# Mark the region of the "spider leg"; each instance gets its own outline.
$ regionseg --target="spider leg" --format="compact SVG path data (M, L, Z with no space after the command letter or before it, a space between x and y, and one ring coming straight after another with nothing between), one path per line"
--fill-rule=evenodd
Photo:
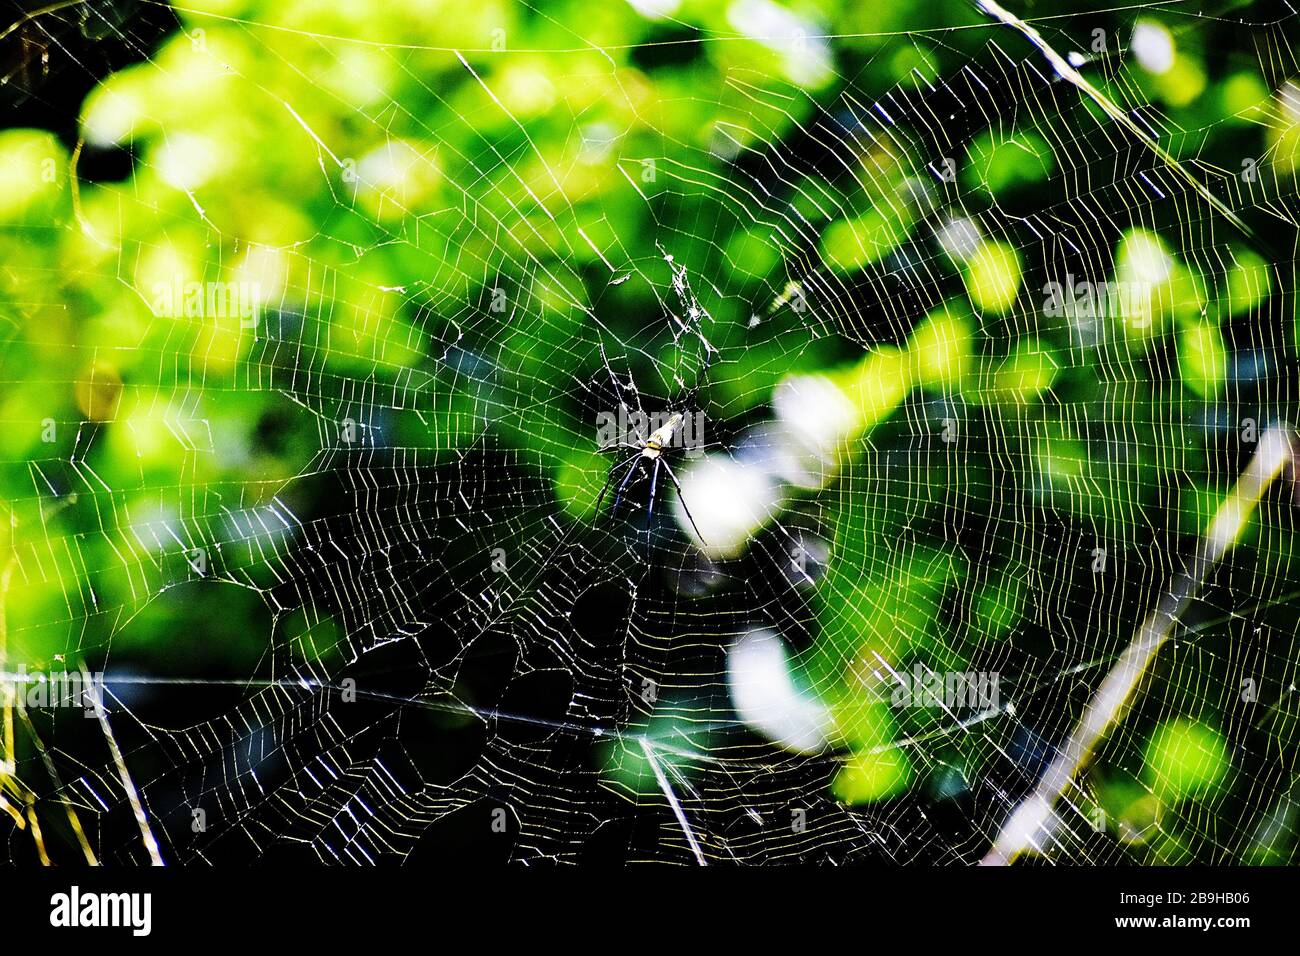
M618 488L611 511L611 517L616 517L622 499L623 493L638 465L643 457L639 454L634 456L628 469Z
M662 457L656 457L654 466L651 472L650 492L649 496L647 516L647 527L648 531L651 526L658 478L660 467L663 463Z
M612 466L609 471L606 479L598 496L593 513L593 520L599 515L601 506L611 484L618 469L626 464L633 463L637 456L634 455L616 465Z
M688 507L680 484L671 466L664 462L665 469L676 490L683 509L691 525L701 542L707 544L707 541L699 530Z
M647 508L646 540L647 562L651 554L651 545L653 530L653 514L657 484L660 466L664 464L663 458L660 456L655 458L654 466L651 472L651 479L649 496Z

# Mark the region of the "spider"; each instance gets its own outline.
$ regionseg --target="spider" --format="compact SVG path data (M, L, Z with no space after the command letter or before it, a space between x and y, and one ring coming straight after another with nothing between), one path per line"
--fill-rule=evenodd
M647 537L651 530L658 478L661 468L666 472L676 490L684 512L700 541L705 541L687 505L680 482L663 454L672 448L672 442L685 422L687 411L673 413L647 436L641 435L640 426L636 426L636 443L621 440L613 447L633 450L633 454L612 466L596 501L595 514L599 515L605 497L619 470L627 467L617 488L610 518L616 517L626 489L639 467L650 471L650 486L647 507ZM623 389L609 364L602 344L601 351L621 407L626 411L629 407L623 396ZM705 363L700 375L705 375L711 363L712 355L707 353ZM698 383L692 394L699 390Z
M618 486L610 516L616 517L625 490L639 466L649 467L649 462L653 462L647 508L647 534L652 520L660 467L664 469L676 490L684 512L701 541L705 541L687 505L680 483L671 466L663 456L684 420L684 413L677 412L672 414L666 422L642 441L638 433L639 444L621 443L616 447L635 449L635 453L612 467L597 500L596 507L597 515L617 471L627 464L627 470Z

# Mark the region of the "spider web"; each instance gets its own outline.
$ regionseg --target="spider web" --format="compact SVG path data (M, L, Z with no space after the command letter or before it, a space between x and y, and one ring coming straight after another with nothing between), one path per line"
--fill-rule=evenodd
M102 675L102 707L9 707L5 774L9 861L219 862L449 860L968 863L982 859L1075 737L1142 625L1180 586L1190 593L1113 720L1037 821L1023 851L1050 862L1291 862L1295 858L1296 616L1289 456L1254 499L1233 492L1267 441L1294 421L1296 126L1294 11L1181 4L999 20L996 8L941 2L907 15L838 12L832 4L477 4L471 12L411 0L336 10L332 3L69 4L12 20L11 125L39 126L60 97L75 96L77 126L17 151L36 168L53 156L49 206L6 214L5 496L12 516L6 573L3 662L11 675L79 668ZM632 449L603 448L601 415L699 413L702 431L665 455L651 519L646 478L595 509L611 469ZM994 683L979 704L896 702L920 675L976 674ZM1239 92L1219 114L1196 113L1173 80ZM1048 287L1098 287L1104 308L1052 307ZM1196 562L1234 505L1230 544L1208 566Z

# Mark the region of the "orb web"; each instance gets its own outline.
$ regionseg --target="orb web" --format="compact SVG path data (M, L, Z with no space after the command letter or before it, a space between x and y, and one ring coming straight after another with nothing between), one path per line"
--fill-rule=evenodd
M5 143L16 176L53 169L5 213L5 493L10 514L3 653L10 686L29 692L32 674L78 671L99 687L94 707L39 707L8 699L6 856L133 862L408 861L977 862L1002 840L1051 862L1268 862L1294 859L1295 571L1292 567L1297 93L1293 16L1254 7L1228 21L1192 4L1036 18L952 3L888 27L748 0L697 13L645 1L575 17L576 4L493 4L439 18L412 0L358 15L307 2L178 5L174 29L154 30L162 8L73 4L20 21L52 56L23 54L27 118L61 81L84 92L77 128ZM617 471L673 411L685 415L651 498L648 462ZM1074 745L1083 749L1041 814L1022 815ZM1219 112L1187 107L1197 79Z

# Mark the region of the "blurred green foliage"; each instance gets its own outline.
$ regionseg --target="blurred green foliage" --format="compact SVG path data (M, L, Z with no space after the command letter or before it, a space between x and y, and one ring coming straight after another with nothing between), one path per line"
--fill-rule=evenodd
M731 187L730 158L792 140L849 77L859 98L937 80L980 52L987 33L891 33L977 21L966 3L868 4L822 0L790 5L827 43L825 64L740 34L726 4L684 0L670 23L650 20L627 3L433 4L415 0L189 0L178 29L150 59L109 76L84 102L78 156L46 131L0 133L0 304L6 328L0 493L13 516L10 545L25 569L5 592L9 658L37 667L108 637L161 671L194 669L199 652L240 674L265 652L272 628L251 592L203 581L165 592L169 554L227 539L225 578L256 579L259 545L287 532L232 528L233 514L295 496L294 479L321 467L344 419L382 406L384 417L358 421L366 444L420 449L450 461L489 439L520 470L546 481L567 521L587 519L610 462L593 447L577 383L603 376L598 321L622 342L639 379L667 398L699 375L700 358L675 348L650 285L611 285L603 256L666 279L665 251L690 275L720 354L703 398L722 419L740 424L760 416L774 386L793 371L829 371L861 412L864 437L819 505L834 557L815 594L816 641L799 659L800 673L828 704L851 753L831 789L841 801L866 804L903 792L924 770L890 741L932 728L933 717L891 713L867 689L880 660L966 667L977 649L1020 639L1057 667L1044 593L1067 594L1091 573L1080 553L1065 559L1031 514L1050 513L1118 557L1199 535L1231 474L1217 463L1214 439L1186 423L1228 397L1242 327L1265 328L1294 281L1241 242L1225 256L1204 231L1135 212L1120 235L1093 248L1108 281L1142 287L1134 316L1098 319L1094 343L1081 346L1069 319L1042 316L1043 270L1010 233L981 236L967 258L932 261L947 304L912 315L896 352L820 317L767 307L787 293L798 250ZM1196 31L1178 32L1172 69L1109 73L1108 94L1160 103L1187 133L1169 148L1215 156L1227 137L1248 140L1284 180L1300 163L1300 118L1285 112L1249 55L1209 59ZM875 273L910 243L929 241L907 178L933 158L896 156L882 143L842 158L853 170L779 186L812 231L818 265L844 283ZM1231 756L1215 712L1149 719L1149 744L1113 756L1132 782L1103 788L1116 820L1213 797L1227 783ZM1051 202L1084 186L1062 133L1028 111L1005 117L964 145L957 181L973 203ZM933 456L900 473L885 458L931 401L962 409L961 469ZM258 318L186 308L186 290L218 283L251 291ZM137 155L125 181L79 182L79 154L124 144ZM282 636L310 660L343 655L333 623L310 627L300 611ZM613 748L619 782L636 791L648 785L645 754ZM940 530L969 513L988 520L979 551ZM1113 655L1127 634L1077 634ZM1106 625L1130 621L1150 592L1140 590ZM1083 102L1052 120L1065 128L1097 112ZM80 488L55 487L56 464L70 462ZM173 639L198 625L217 629L191 647ZM1286 563L1290 537L1258 549ZM499 313L488 305L499 287L511 302ZM1196 690L1165 702L1191 711Z

